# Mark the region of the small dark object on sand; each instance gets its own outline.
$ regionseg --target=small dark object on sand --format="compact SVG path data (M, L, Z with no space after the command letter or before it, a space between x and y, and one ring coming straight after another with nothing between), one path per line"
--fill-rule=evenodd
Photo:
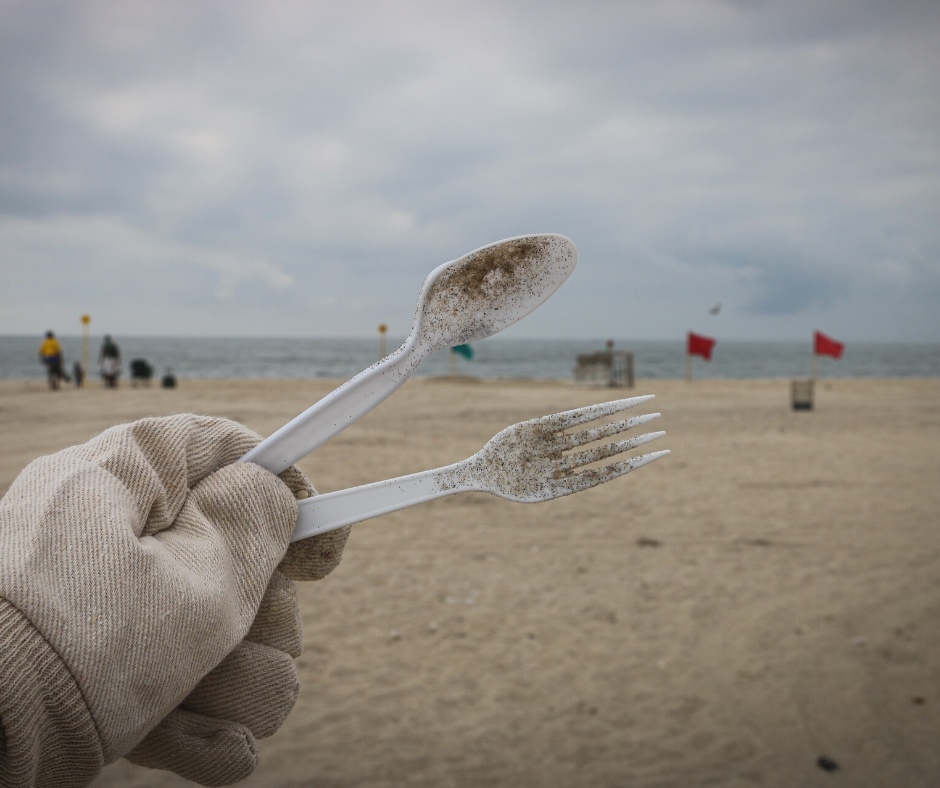
M659 547L662 543L658 540L652 538L646 537L641 537L636 540L636 544L640 547Z
M161 380L161 384L162 388L167 388L167 389L176 387L176 379L171 370L167 369L164 375Z
M916 696L912 698L912 703L915 705L923 705L926 703L926 699L921 696Z
M135 359L130 362L131 377L132 385L135 385L139 382L149 385L153 372L153 368L145 359Z
M808 380L793 380L791 383L791 403L793 411L800 410L813 410L814 402L814 388L815 380L812 379Z
M817 761L817 765L822 769L828 772L833 772L839 769L839 764L825 755L821 755Z

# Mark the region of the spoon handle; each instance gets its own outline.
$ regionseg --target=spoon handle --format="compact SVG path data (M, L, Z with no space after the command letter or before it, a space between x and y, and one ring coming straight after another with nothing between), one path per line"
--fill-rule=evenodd
M240 459L258 464L277 475L325 443L387 398L403 384L423 359L419 346L409 340L396 351L346 382L265 439Z

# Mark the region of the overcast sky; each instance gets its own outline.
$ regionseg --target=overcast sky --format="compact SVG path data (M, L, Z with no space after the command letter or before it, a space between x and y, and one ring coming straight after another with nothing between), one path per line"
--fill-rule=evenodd
M422 278L436 266L494 240L532 232L563 232L580 248L580 267L549 303L506 333L515 337L682 338L689 328L727 339L807 339L816 327L844 340L940 341L940 3L860 0L569 2L176 2L0 0L0 334L79 333L79 315L91 312L96 335L372 336L382 321L396 338L408 332Z

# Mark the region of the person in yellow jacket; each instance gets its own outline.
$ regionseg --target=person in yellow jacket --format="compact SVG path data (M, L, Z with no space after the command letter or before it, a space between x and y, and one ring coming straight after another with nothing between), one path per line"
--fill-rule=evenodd
M40 359L47 369L48 379L50 389L54 390L58 388L60 379L64 378L64 374L62 370L62 350L59 342L51 330L46 332L46 336L40 348L39 353Z

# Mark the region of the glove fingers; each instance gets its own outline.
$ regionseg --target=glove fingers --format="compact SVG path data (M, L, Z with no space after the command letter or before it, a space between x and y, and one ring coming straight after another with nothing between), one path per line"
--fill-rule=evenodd
M277 475L287 485L295 496L303 492L306 493L306 497L312 496L317 494L312 484L296 466L291 466ZM301 499L305 496L301 494Z
M327 576L339 564L351 527L347 526L342 529L313 537L290 544L279 569L283 574L293 580L306 581L315 581ZM315 489L295 465L279 474L279 478L288 486L295 496L302 498L317 494Z
M110 472L124 483L128 491L137 498L138 508L144 521L143 532L148 535L170 526L185 501L188 490L220 467L233 463L258 443L259 436L242 425L221 418L179 415L166 418L152 418L112 428L83 446L67 450L86 457Z
M239 724L209 717L182 709L174 709L132 750L125 756L129 761L142 766L172 771L184 778L206 786L230 785L249 776L257 765L258 753L254 737L249 729Z
M226 653L242 638L250 626L276 564L281 559L296 517L296 501L286 485L267 471L251 463L236 463L224 467L207 477L192 490L172 527L153 536L174 558L177 563L201 579L204 587L218 597L225 614L233 619L229 621L232 640L227 644Z
M286 653L295 658L299 656L302 650L302 627L295 586L291 581L279 572L275 571L268 586L256 616L246 637L247 640L266 645Z
M278 570L291 580L312 581L321 579L330 573L340 562L345 545L351 530L351 525L339 529L291 543L283 559L278 566Z
M295 665L289 654L259 643L244 641L206 676L184 700L180 707L197 713L238 723L249 728L256 739L266 738L276 732L293 707L299 693L299 685Z

